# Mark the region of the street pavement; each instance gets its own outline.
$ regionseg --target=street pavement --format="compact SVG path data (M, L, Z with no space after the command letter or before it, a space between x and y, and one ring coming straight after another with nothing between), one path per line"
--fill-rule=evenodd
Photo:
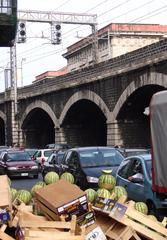
M27 190L31 190L32 186L39 181L43 181L42 175L40 173L38 179L26 178L19 178L11 179L12 183L11 186L12 188L16 188L18 190L23 189Z

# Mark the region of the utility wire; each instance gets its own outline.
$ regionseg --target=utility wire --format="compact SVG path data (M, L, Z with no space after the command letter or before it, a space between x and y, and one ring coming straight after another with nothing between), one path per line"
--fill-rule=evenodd
M136 19L138 19L139 20L145 16L147 16L147 20L148 19L148 13L147 15L144 15ZM132 11L137 9L138 8L135 8L125 13L124 14L124 15L130 12L132 12ZM155 1L153 0L151 1L149 1L149 2L142 5L140 6L143 6L150 3L151 2ZM98 6L105 2L106 2L108 1L104 1L102 2L95 6ZM108 10L104 12L100 15L98 16L101 16L107 12L109 11L109 10ZM154 12L158 10L160 10L158 9L154 11L152 11ZM113 18L111 19L116 19L117 17ZM118 6L122 5L120 4L118 5L116 6ZM110 8L110 11L113 10L113 8L111 10ZM163 6L162 8L159 9L161 9L164 8ZM153 13L151 11L151 13L149 13L149 14ZM130 22L134 21L136 20L133 20ZM139 10L140 7L138 7ZM121 15L117 16L120 17L120 16ZM34 48L36 48L35 46ZM125 5L125 2L124 3ZM115 9L115 6L114 8ZM155 14L154 15L155 17Z

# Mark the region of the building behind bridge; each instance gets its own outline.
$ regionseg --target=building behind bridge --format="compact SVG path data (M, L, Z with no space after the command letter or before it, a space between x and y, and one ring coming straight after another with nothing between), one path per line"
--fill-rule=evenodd
M102 62L107 60L135 50L159 41L163 39L167 34L167 25L151 24L140 24L118 23L112 23L98 30L97 35L98 47L97 56L98 62ZM93 35L89 35L89 36L75 43L67 48L67 52L62 56L67 59L67 68L69 72L77 70L83 68L87 67L93 64L93 39L94 41Z

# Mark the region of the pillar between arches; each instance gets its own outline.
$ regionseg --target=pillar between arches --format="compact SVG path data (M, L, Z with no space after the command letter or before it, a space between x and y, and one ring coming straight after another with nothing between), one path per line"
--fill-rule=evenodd
M56 126L55 129L55 143L66 143L65 135L64 130L63 128Z
M113 120L111 121L107 121L107 146L116 146L114 145L122 146L123 144L123 140L122 140L119 128L119 125L117 120Z

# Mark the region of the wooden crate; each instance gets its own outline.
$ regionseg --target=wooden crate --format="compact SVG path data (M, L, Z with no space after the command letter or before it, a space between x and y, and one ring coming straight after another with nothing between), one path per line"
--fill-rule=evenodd
M121 203L115 204L115 205L109 216L110 217L120 223L126 226L128 226L132 228L134 230L141 236L145 237L147 239L159 240L163 240L167 239L167 229L163 226L162 226L161 222L156 221L149 218L148 217L147 215L141 213L134 209L134 202L132 201L128 202L130 203L120 204ZM124 212L125 208L127 210Z
M58 221L49 221L45 219L43 218L45 217L36 216L32 214L29 213L27 217L27 212L21 211L19 217L19 221L18 223L21 230L24 236L24 240L36 240L40 239L41 240L45 239L60 240L68 240L66 239L75 240L84 240L85 235L84 230L85 229L82 229L81 234L76 234L76 216L72 216L72 220L70 222Z

